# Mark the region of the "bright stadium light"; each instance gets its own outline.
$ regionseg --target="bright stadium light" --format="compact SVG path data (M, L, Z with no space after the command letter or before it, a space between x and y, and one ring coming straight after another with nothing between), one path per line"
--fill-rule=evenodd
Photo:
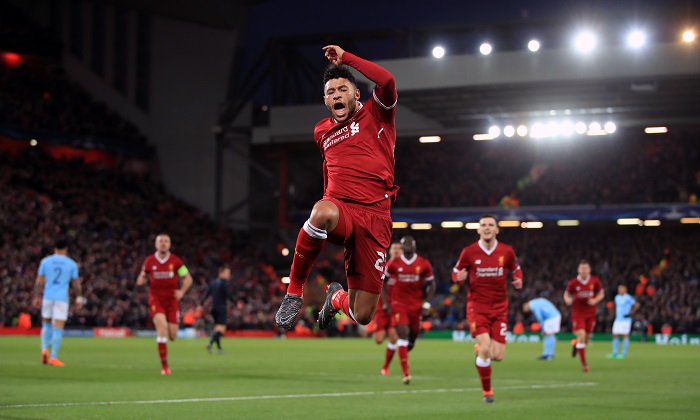
M515 133L515 129L513 126L509 125L505 127L504 126L503 133L506 137L513 137L513 136Z
M441 141L441 137L439 136L421 136L423 137L419 137L419 142L422 143L437 143Z
M533 138L540 138L545 136L546 132L546 127L541 123L536 123L531 126L530 131L530 136Z
M464 223L460 221L445 221L441 222L441 227L444 228L462 228L464 225Z
M557 223L558 226L565 227L579 226L580 222L579 220L571 219L567 220L558 220Z
M527 135L528 134L528 130L527 126L523 125L519 125L516 130L518 136L523 137Z
M583 122L577 122L575 125L575 132L579 134L583 134L586 132L587 128L586 124Z
M681 224L700 224L700 217L686 217L680 219Z
M695 35L693 31L691 30L686 30L683 34L682 38L684 42L688 43L693 42L694 38L695 40Z
M465 228L471 230L475 230L479 229L480 225L478 222L470 222L465 224Z
M394 221L392 225L393 225L393 229L404 229L408 227L408 222Z
M572 122L568 121L564 121L560 126L559 130L562 135L567 136L571 136L574 132L574 125Z
M617 224L623 226L627 225L628 226L640 226L644 223L638 218L619 218L621 219L617 219Z
M661 225L661 221L659 220L649 219L651 220L644 220L643 225L643 226L652 227L657 227Z
M494 125L495 126L491 126L488 131L489 135L495 138L499 136L500 136L501 131L499 127Z
M661 126L657 127L646 127L643 131L647 134L663 134L668 132L668 128L666 127Z
M520 225L520 221L514 220L503 220L498 222L498 226L501 227L519 227Z
M488 43L484 43L480 46L479 50L482 55L489 55L492 51L492 46Z
M520 226L522 227L520 228L532 229L536 229L544 227L542 222L522 222Z
M646 37L644 33L638 30L635 30L628 35L627 39L627 43L629 47L636 49L641 48L646 42Z
M445 50L442 46L437 46L433 48L432 53L433 57L440 59L444 57L446 51Z
M595 36L592 32L588 31L584 31L577 35L574 41L574 45L577 51L583 53L587 53L591 51L596 47L597 41Z
M490 134L485 134L481 133L483 134L477 134L473 135L473 140L478 141L492 140L495 138Z
M282 256L288 256L290 252L288 248L284 247L286 248L282 248L280 252Z
M29 143L31 144L29 145L33 147L38 145L38 141L35 139L31 139Z
M615 132L617 127L616 128L616 124L610 121L609 121L604 124L604 129L607 133L611 134Z
M530 40L528 44L528 49L532 52L537 52L540 48L540 42L534 39L532 40Z
M545 127L545 137L555 137L559 135L560 131L560 125L555 122L549 122Z
M416 230L429 230L432 228L432 224L428 223L412 223L411 225L411 229Z

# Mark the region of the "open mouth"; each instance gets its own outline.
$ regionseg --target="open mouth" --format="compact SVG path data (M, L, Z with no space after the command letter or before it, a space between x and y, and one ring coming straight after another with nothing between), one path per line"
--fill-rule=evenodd
M333 107L334 110L340 110L345 108L344 104L339 102L337 103L335 103Z

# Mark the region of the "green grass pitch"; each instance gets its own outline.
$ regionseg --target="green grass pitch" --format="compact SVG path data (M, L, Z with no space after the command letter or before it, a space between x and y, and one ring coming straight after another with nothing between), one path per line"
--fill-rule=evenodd
M421 340L410 354L412 383L403 386L397 357L392 363L390 377L379 375L385 349L366 339L223 339L225 355L207 354L204 339L179 341L168 345L172 376L161 377L155 339L138 338L116 339L65 338L60 356L66 368L40 365L39 337L1 337L0 344L0 417L4 419L86 419L90 418L151 419L209 418L274 419L366 419L375 418L398 419L422 418L441 419L489 418L540 419L619 419L700 418L700 346L659 346L652 343L632 343L627 360L608 360L604 357L610 350L610 343L594 343L587 353L591 372L583 374L578 359L571 359L569 343L558 343L556 361L540 362L535 360L541 351L541 344L517 343L508 345L505 361L494 364L493 377L496 404L481 403L480 385L474 363L472 344L438 340Z

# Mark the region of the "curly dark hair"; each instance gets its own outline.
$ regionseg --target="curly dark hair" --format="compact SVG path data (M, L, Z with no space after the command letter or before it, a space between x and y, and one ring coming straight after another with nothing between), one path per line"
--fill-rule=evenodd
M347 66L341 66L329 65L325 70L323 76L323 85L325 86L326 82L332 79L343 78L347 79L352 83L355 88L357 88L357 83L355 77Z

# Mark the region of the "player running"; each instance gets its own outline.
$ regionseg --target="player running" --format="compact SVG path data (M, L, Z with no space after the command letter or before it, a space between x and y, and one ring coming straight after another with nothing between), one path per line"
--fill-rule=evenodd
M170 370L167 359L167 342L168 338L172 341L176 340L179 324L179 302L192 284L192 278L187 268L178 256L170 252L171 240L169 234L161 233L155 239L156 252L146 257L136 282L137 286L143 286L150 277L149 305L150 313L157 335L157 345L162 367L161 375L170 375ZM179 288L179 279L182 279L182 284Z
M401 240L403 254L398 258L392 260L387 264L386 276L395 280L390 300L386 292L388 281L384 284L383 297L388 297L384 307L390 310L398 337L397 346L403 375L402 382L407 385L412 381L409 371L408 352L414 345L420 330L421 317L423 309L429 309L429 303L435 293L435 284L432 266L428 260L416 254L416 241L410 236L404 236Z
M398 337L389 308L384 305L385 298L380 295L376 311L372 321L368 326L372 325L372 332L373 338L376 344L381 344L384 340L388 338L388 342L385 352L385 360L380 372L385 376L390 374L389 367L397 349L397 343ZM402 255L402 248L400 243L396 242L391 244L389 251L390 262ZM388 277L385 269L384 279L386 286L386 292L382 291L382 295L386 293L387 297L386 301L390 301L391 293L395 280Z
M55 253L43 259L40 264L35 285L36 294L44 293L41 302L42 326L41 333L42 363L57 367L63 367L64 363L57 358L62 342L64 325L68 317L69 301L69 287L71 283L76 292L76 306L80 307L84 303L77 264L74 260L67 256L68 250L67 242L63 240L58 240L55 245Z
M629 345L629 336L632 325L632 321L631 317L638 309L640 305L632 296L627 293L627 285L621 284L618 287L618 293L614 299L616 314L612 329L613 336L612 345L612 353L605 356L610 359L623 359L626 357ZM619 335L623 336L622 348L621 353L618 353L619 345Z
M394 149L396 141L395 117L397 96L394 77L385 69L344 50L335 44L323 47L326 57L332 64L324 73L324 99L332 117L319 121L314 130L314 138L323 158L324 188L323 198L314 205L310 216L298 234L292 264L288 289L275 318L278 326L289 330L295 323L303 301L303 288L313 264L327 240L344 245L348 293L336 282L329 284L326 300L319 314L319 329L325 329L338 311L342 311L361 325L367 325L373 318L381 290L387 249L390 244L392 234L391 205L398 190L394 182ZM353 74L344 64L355 69L375 83L371 98L364 103L359 102L360 92Z
M595 326L596 320L596 306L604 297L604 292L599 278L591 275L591 267L589 261L583 260L579 263L577 277L569 281L564 296L565 304L572 306L571 316L572 330L576 338L572 344L572 357L579 355L584 373L590 371L586 359L586 347Z
M523 275L512 247L496 240L499 229L495 216L486 213L480 218L478 232L480 239L475 243L464 248L453 270L452 280L462 282L469 279L466 311L472 337L476 338L477 344L476 366L482 385L484 403L494 403L494 394L491 388L491 361L499 361L503 359L506 346L508 301L506 290L507 271L511 272L513 279L511 283L515 289L522 289Z
M530 312L534 315L541 327L543 338L543 354L537 359L546 361L553 359L556 346L556 333L560 332L561 326L561 314L552 302L544 298L535 298L523 304L523 312Z

